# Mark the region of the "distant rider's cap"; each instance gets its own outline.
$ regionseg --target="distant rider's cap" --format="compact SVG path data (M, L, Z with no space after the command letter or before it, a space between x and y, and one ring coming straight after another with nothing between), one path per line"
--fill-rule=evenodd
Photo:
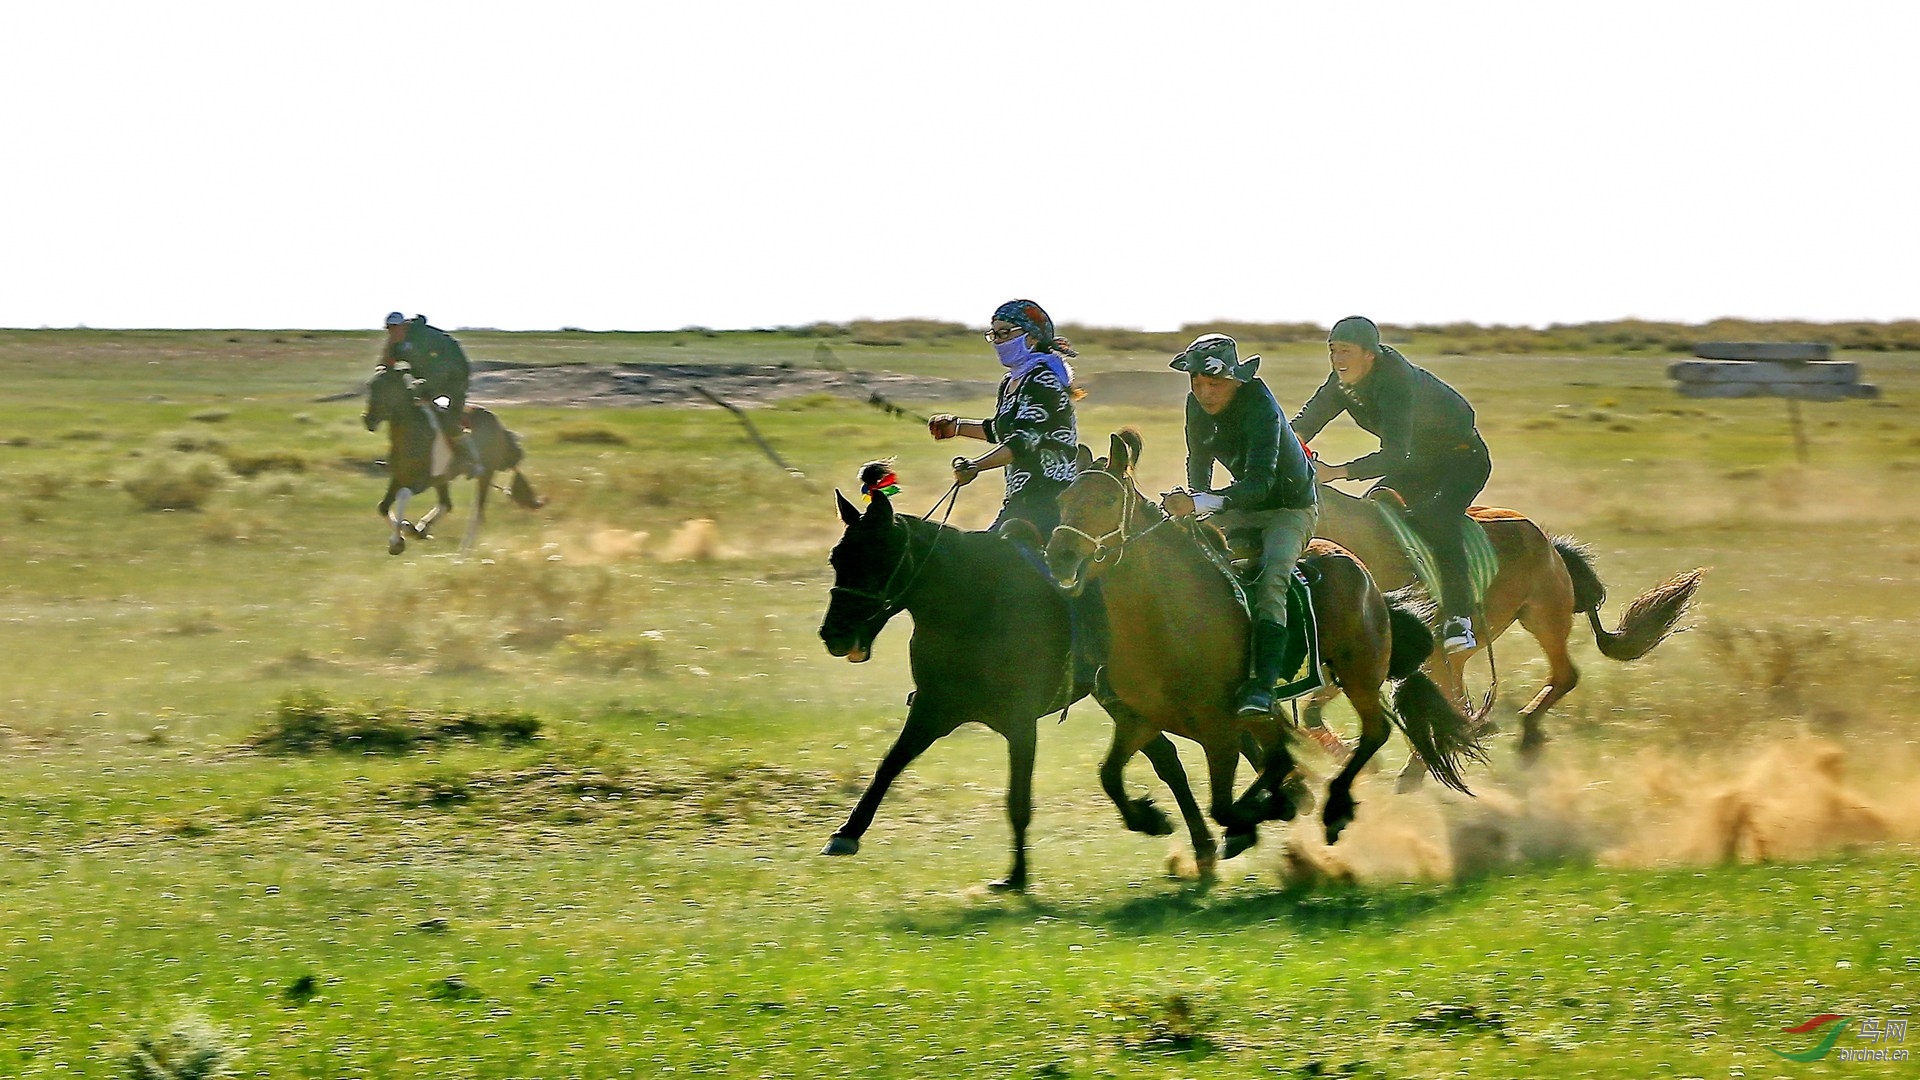
M387 314L385 318L385 325L390 326L403 325L406 321L405 315L398 311L394 311Z
M1171 368L1187 372L1191 375L1204 375L1217 378L1228 378L1243 384L1252 378L1260 365L1260 357L1256 355L1242 361L1238 358L1236 341L1230 336L1215 333L1201 335L1169 363Z
M1339 320L1331 329L1328 339L1329 344L1340 342L1355 344L1372 353L1378 355L1381 351L1380 335L1377 327L1370 319L1360 316L1351 316Z

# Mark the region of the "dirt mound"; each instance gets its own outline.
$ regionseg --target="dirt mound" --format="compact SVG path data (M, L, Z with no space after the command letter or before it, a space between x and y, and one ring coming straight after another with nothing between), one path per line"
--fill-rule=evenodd
M993 394L992 383L883 372L856 373L778 365L628 363L584 365L532 365L485 361L475 362L469 397L480 405L565 405L588 406L685 405L716 407L694 388L701 387L743 408L761 405L820 393L866 401L875 391L898 402L926 402L981 398Z

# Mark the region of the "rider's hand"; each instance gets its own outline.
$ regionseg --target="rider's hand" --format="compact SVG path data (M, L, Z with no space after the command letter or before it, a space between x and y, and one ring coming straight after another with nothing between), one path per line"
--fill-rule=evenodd
M956 437L959 433L959 421L957 417L951 414L937 414L930 417L928 423L930 433L935 440L944 440Z
M1160 508L1174 518L1190 517L1195 511L1195 504L1192 495L1183 489L1178 488L1162 494Z
M956 486L963 487L970 483L978 474L981 470L975 463L964 457L955 457L952 462L953 475Z

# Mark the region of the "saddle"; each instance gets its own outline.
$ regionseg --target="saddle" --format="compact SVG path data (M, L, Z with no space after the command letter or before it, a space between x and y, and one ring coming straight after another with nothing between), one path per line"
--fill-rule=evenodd
M1428 595L1437 602L1441 594L1438 564L1431 547L1413 525L1406 504L1398 493L1386 488L1377 488L1365 497L1373 504L1414 568L1417 579ZM1478 612L1483 609L1486 592L1498 570L1499 561L1484 528L1471 511L1463 516L1462 536L1468 567L1468 584L1474 609Z

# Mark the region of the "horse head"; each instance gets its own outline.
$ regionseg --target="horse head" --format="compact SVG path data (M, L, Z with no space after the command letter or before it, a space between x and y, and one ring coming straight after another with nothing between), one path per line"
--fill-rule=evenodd
M846 529L828 557L835 576L829 602L819 633L830 654L860 664L870 658L873 641L890 618L900 609L902 597L893 594L897 590L901 592L912 578L906 529L899 528L889 498L876 490L864 515L836 490L835 499Z
M367 403L362 418L367 431L374 431L381 422L390 422L403 415L403 410L413 408L410 369L405 365L388 366L382 365L376 368L367 385L368 392Z
M1089 581L1096 580L1115 559L1131 531L1133 517L1141 498L1134 483L1133 468L1142 446L1138 432L1128 429L1110 436L1110 454L1096 461L1085 447L1081 447L1079 475L1059 497L1061 522L1049 539L1046 549L1047 569L1057 583L1070 594L1078 595Z

